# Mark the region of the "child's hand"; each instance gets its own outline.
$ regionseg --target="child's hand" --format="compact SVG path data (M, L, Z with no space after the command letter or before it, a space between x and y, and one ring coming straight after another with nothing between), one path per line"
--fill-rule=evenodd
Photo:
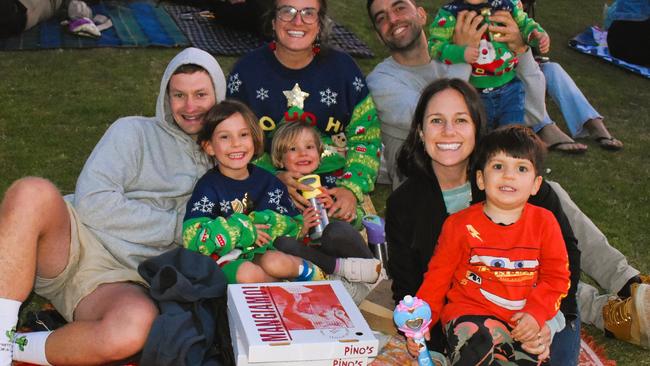
M540 32L536 30L533 30L531 37L538 40L539 46L538 45L539 51L543 54L545 54L549 52L550 48L550 38L548 34L544 32Z
M261 247L267 244L271 241L271 237L265 230L269 229L269 225L263 224L255 224L256 229L257 233L257 238L255 242L255 244L259 247Z
M549 357L550 355L551 333L549 327L545 324L537 335L533 340L526 342L521 342L522 349L529 353L538 355L538 360L542 361Z
M465 46L464 56L466 63L471 64L477 61L478 60L479 52L478 47L472 46L467 46L466 48Z
M527 342L536 339L539 332L540 332L540 328L536 320L530 314L523 312L517 312L511 319L512 322L517 323L511 334L514 339L520 342Z
M420 350L422 346L419 343L415 342L413 338L407 336L406 340L407 345L407 349L409 353L412 357L418 357ZM427 329L427 331L424 335L425 340L430 340L430 333Z
M321 217L320 216L320 212L316 211L314 207L311 206L302 211L303 219L303 226L300 233L300 236L303 237L308 233L309 229L317 226L320 222Z

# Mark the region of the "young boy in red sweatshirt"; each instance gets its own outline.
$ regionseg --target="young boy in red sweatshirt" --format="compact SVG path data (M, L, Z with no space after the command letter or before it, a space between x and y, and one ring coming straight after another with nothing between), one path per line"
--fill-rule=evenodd
M523 350L520 344L537 338L541 327L558 312L561 300L567 294L570 284L567 254L559 225L551 212L527 203L529 196L536 194L542 181L540 173L545 153L544 145L530 129L520 126L507 126L491 132L483 140L477 153L476 168L477 186L486 193L486 200L450 216L445 222L436 249L417 295L431 306L433 323L441 320L448 346L448 356L452 364L465 365L491 364L492 360L506 360L521 365L538 365L538 357Z

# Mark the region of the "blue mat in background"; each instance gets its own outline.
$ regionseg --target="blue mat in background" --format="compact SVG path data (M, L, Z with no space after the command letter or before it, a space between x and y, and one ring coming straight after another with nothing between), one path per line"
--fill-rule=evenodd
M614 57L610 55L606 44L607 32L597 27L589 27L583 32L579 34L569 41L569 47L570 47L580 52L600 58L612 64L643 76L650 79L650 68L643 66L629 63Z
M110 18L114 26L101 32L101 37L97 39L79 36L69 33L66 27L60 25L61 19L53 18L17 36L0 40L0 50L28 50L62 48L120 47L146 47L150 46L165 47L183 47L191 45L188 40L165 9L149 1L107 0L102 0L90 5L94 14L101 14Z

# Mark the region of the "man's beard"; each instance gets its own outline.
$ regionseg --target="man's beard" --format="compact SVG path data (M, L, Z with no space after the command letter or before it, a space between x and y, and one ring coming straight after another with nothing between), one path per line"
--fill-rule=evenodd
M412 38L405 42L398 42L394 40L387 40L383 38L382 39L384 43L389 49L391 51L401 51L399 52L409 51L416 48L418 42L422 32L422 28L411 24L412 28Z

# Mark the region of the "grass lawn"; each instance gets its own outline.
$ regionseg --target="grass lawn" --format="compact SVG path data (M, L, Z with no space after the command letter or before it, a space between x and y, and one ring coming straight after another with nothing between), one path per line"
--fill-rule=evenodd
M153 115L160 77L167 63L178 49L95 49L0 53L0 192L4 192L13 180L28 175L42 176L51 179L65 194L73 191L76 178L91 150L108 126L118 117L132 115ZM604 116L612 134L626 143L623 151L614 153L602 150L592 140L586 140L590 150L584 156L569 156L551 153L546 166L552 170L546 176L561 183L583 210L609 238L611 243L627 256L630 263L644 273L650 272L648 248L648 223L650 219L650 147L650 81L641 77L569 49L566 45L569 39L590 25L602 23L603 2L588 0L540 0L537 6L537 19L552 37L551 58L563 65L598 111ZM330 1L330 14L369 43L377 56L373 59L357 61L366 73L387 54L375 36L366 14L365 1L360 0ZM649 353L631 345L603 338L598 331L590 329L619 365L650 365ZM383 212L387 189L380 186L372 196L378 211ZM225 71L230 70L235 58L218 57ZM556 108L550 108L552 117L562 125L562 119ZM431 12L442 2L437 0L425 4Z

